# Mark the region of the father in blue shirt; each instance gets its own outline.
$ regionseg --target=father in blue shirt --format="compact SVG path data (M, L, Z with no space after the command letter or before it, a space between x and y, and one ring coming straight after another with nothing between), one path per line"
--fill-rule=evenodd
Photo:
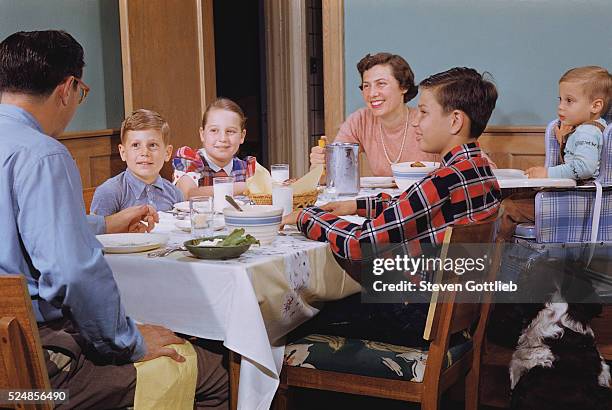
M17 273L25 275L37 319L52 387L69 389L71 408L119 408L133 405L137 373L131 362L149 360L166 355L178 361L185 360L167 344L184 342L169 330L160 326L138 325L125 314L111 269L105 261L94 233L144 230L143 219L153 226L156 216L155 211L146 207L131 208L106 218L85 215L80 177L74 161L65 147L54 138L64 131L89 89L81 80L84 64L82 47L70 34L60 31L16 32L0 43L0 239L0 274ZM227 371L221 366L222 354L195 346L198 356L197 407L221 409L228 407Z

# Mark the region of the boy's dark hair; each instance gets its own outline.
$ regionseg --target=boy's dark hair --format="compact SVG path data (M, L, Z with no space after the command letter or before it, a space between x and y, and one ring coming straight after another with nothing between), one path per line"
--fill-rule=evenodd
M498 95L495 85L484 77L487 73L480 74L475 69L463 67L456 67L446 71L435 74L421 81L420 87L432 89L437 101L447 113L455 109L463 111L471 120L470 134L472 138L478 138L484 130L495 106Z
M48 30L46 31L18 32L9 36L0 43L0 92L11 92L22 93L37 96L48 96L63 81L70 76L81 78L84 65L84 54L82 46L69 34L63 31Z
M407 90L403 97L404 103L405 103L413 99L418 93L418 88L414 82L414 74L408 63L401 56L384 52L383 52L372 55L368 54L361 59L357 64L357 68L360 74L362 81L364 72L377 65L388 65L391 67L394 78L398 81L401 88ZM363 88L360 84L359 89Z

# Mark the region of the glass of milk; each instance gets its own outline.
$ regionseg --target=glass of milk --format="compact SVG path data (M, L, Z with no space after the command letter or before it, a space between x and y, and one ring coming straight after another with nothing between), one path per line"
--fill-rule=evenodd
M274 182L278 182L281 183L289 179L290 174L289 173L289 164L273 164L270 169L271 173L271 177Z
M216 213L222 213L224 208L231 205L226 201L225 196L228 195L233 198L233 193L234 177L229 176L227 177L217 177L213 178L214 211Z

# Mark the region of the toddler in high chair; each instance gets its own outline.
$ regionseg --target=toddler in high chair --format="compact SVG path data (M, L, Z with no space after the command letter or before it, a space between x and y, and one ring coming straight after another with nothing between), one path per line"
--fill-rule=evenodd
M203 147L197 150L187 147L182 147L177 150L176 156L173 160L174 174L173 180L176 185L183 193L185 199L198 195L213 196L213 178L230 176L234 177L234 194L241 194L246 190L247 161L239 159L235 156L246 136L246 118L241 108L232 100L225 98L219 98L210 104L203 115L202 126L199 131Z
M571 69L564 74L559 81L558 123L554 130L559 146L559 165L548 167L533 167L526 170L526 175L530 178L569 178L578 181L589 180L598 176L603 142L603 131L607 124L602 117L608 110L612 94L612 77L606 69L595 66L586 66ZM503 201L504 213L499 234L499 240L510 240L518 223L535 223L535 192L513 194Z

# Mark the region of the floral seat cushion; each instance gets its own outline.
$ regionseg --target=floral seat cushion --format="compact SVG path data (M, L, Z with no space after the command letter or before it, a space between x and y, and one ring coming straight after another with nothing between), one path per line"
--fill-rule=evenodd
M380 342L326 335L312 334L287 345L285 350L284 365L310 368L382 378L401 380L422 383L429 351L423 349L396 345ZM449 367L471 349L472 341L467 331L453 335L443 368Z

